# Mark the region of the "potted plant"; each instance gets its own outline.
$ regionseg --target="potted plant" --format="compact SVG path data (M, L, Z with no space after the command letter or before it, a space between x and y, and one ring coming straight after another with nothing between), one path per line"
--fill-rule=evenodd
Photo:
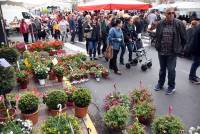
M23 121L19 119L15 120L10 121L12 120L10 120L6 122L1 123L0 128L2 134L32 134L32 126L33 126L32 122L28 120L24 121Z
M56 90L52 91L45 96L43 98L43 102L47 105L48 109L48 114L52 116L54 116L58 114L59 113L59 109L58 105L61 104L62 108L62 112L65 112L66 108L65 105L67 101L67 96L65 91L61 90Z
M91 96L91 92L89 91L90 90L84 87L78 87L76 91L75 90L73 94L73 98L75 105L75 116L81 118L85 117L87 113L88 109L88 107L91 102L92 97Z
M37 79L38 79L41 86L44 86L45 84L45 79L47 78L48 74L48 69L44 64L38 63L40 64L36 64L35 68L34 66L34 71Z
M104 102L104 109L107 111L108 110L113 106L120 105L126 107L128 109L130 108L130 104L131 104L128 96L120 93L121 92L114 92L109 94L105 97Z
M68 116L68 117L64 114L61 115L52 117L48 117L48 119L42 124L41 129L41 133L44 134L60 134L58 133L63 134L81 134L81 132L79 126L80 126L79 123L78 119L72 116Z
M153 121L152 128L151 126L153 134L182 134L184 130L184 126L181 120L175 116L171 115L167 115L165 116L161 116L157 118Z
M49 73L48 71L49 76L49 80L55 80L56 79L56 75L53 69L53 64L51 60L48 60L47 62L47 66L49 69Z
M96 76L97 68L95 67L91 67L90 70L90 76L93 78L97 77Z
M103 69L102 70L102 77L106 79L108 78L109 74L109 70L105 68Z
M134 125L130 125L127 129L123 134L146 134L145 127L137 120L132 124Z
M129 116L129 111L126 107L122 106L117 105L119 106L114 106L108 110L108 111L104 113L104 121L107 127L113 130L114 131L119 131L125 128L128 122Z
M22 89L26 89L29 81L28 74L26 71L20 71L16 73L17 79L17 81L20 85L21 90Z
M102 72L99 70L97 70L95 74L96 81L99 82L102 76Z
M38 97L31 93L27 93L23 94L20 98L20 99L18 103L18 108L20 109L22 116L23 119L26 120L31 120L33 124L36 124L38 121L38 113L39 99Z
M3 106L5 106L5 108L0 109L0 122L9 120L10 119L14 119L16 116L16 109L14 108L9 108L9 102L7 98L7 97L6 93L7 94L15 87L16 83L15 72L13 67L9 67L5 68L1 66L0 67L0 82L1 80L0 85L0 96L2 95L1 99L2 97ZM9 113L9 117L8 115Z
M11 64L16 64L17 61L19 57L19 54L16 49L7 47L5 48L0 48L0 58L4 58Z
M11 106L11 107L16 109L16 93L9 93L8 95L7 93L7 98Z
M155 108L151 103L145 102L144 102L137 104L134 108L135 116L138 118L139 122L145 125L149 125L152 121L154 118L155 112Z
M133 105L137 104L141 102L147 101L148 102L152 102L152 100L150 92L146 89L137 89L133 90L130 94L131 100L133 104Z
M58 66L55 67L54 70L58 80L58 82L62 82L63 80L64 72L64 68L63 67L58 65Z
M69 85L69 87L68 85L66 89L65 89L67 96L68 100L67 98L67 104L65 104L69 107L73 107L74 106L73 93L76 89L76 87L74 86Z

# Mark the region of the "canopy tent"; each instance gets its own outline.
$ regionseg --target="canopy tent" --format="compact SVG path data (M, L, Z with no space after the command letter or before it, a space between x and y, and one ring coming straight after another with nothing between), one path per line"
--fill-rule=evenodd
M84 4L79 4L77 8L79 10L146 10L150 8L151 6L150 4L141 2L140 1L132 0L94 0L96 1L92 1Z
M177 9L182 10L196 11L200 11L200 2L174 2L176 3L170 5L173 7L176 7Z
M162 4L155 6L150 9L155 9L160 11L164 11L166 8L171 7L172 7L171 4Z

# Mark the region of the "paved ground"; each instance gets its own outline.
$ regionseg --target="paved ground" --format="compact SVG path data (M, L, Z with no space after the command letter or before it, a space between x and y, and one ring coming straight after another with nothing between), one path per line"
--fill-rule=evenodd
M189 71L192 61L184 58L178 58L177 69L176 68L177 73L176 80L176 88L177 90L175 94L170 96L166 96L164 91L157 92L153 91L153 86L157 83L158 77L159 66L158 62L157 53L152 47L148 48L148 52L153 61L153 65L151 69L143 73L140 69L140 65L133 67L128 71L124 66L119 66L123 74L119 76L112 73L109 80L103 80L99 82L92 80L84 84L86 86L90 88L93 94L93 104L90 105L90 114L93 118L97 128L100 134L113 134L107 130L103 123L101 118L103 113L102 109L103 101L105 95L114 90L113 84L116 83L118 91L128 94L132 90L138 87L141 80L146 88L147 86L153 96L154 102L156 106L156 115L163 115L168 113L168 106L171 105L173 106L173 114L181 118L187 127L200 125L200 117L199 113L200 109L199 104L200 104L200 100L199 96L200 92L200 85L193 85L188 81L188 77ZM85 47L84 43L77 43L73 45L67 42L66 48L71 48L74 50L84 51ZM98 61L106 66L108 65L103 58ZM200 70L196 73L200 76ZM127 61L127 56L125 56L125 61ZM148 45L147 41L145 44ZM167 89L167 84L166 87Z

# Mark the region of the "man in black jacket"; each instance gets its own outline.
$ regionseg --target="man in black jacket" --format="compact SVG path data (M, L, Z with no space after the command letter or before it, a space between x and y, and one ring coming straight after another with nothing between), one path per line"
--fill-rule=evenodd
M193 56L193 63L190 70L189 79L192 83L196 84L200 84L200 80L199 77L196 76L196 71L197 69L200 65L200 25L198 25L198 27L196 29L194 36L193 42L191 46L191 49L190 49Z
M183 49L186 43L186 30L184 24L179 20L175 19L175 12L173 8L168 8L165 13L166 17L166 19L160 21L157 26L156 33L156 41L155 46L158 52L158 56L160 65L159 78L158 83L155 88L155 92L156 91L162 90L165 82L166 72L168 69L168 88L166 92L166 95L169 95L175 92L175 82L176 72L175 67L176 69L177 54L179 54Z

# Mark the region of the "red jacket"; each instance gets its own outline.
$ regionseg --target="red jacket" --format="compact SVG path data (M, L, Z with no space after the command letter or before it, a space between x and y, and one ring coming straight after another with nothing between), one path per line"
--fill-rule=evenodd
M23 35L23 33L28 33L29 32L28 29L28 24L26 22L22 23L21 21L20 26L20 31Z

